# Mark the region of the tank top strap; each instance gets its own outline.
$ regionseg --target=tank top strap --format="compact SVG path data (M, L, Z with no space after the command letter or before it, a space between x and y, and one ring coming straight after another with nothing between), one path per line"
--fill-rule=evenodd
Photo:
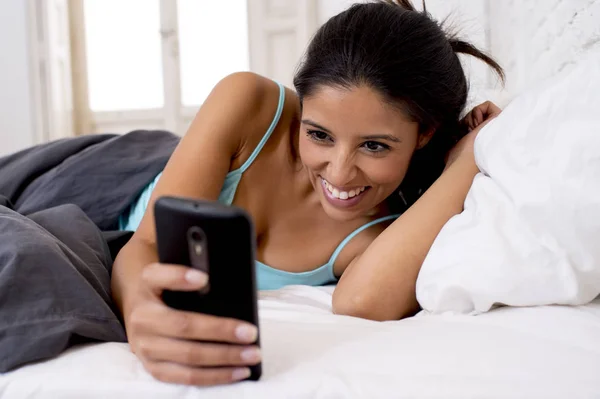
M395 214L382 217L367 223L360 227L355 230L346 237L337 247L330 258L328 264L332 268L337 258L346 245L357 235L368 228L379 223L390 220L399 218L400 214Z
M276 82L279 87L279 99L277 109L274 117L268 129L250 156L238 170L243 173L249 168L259 154L262 149L275 129L278 123L282 113L285 101L285 88L280 82Z

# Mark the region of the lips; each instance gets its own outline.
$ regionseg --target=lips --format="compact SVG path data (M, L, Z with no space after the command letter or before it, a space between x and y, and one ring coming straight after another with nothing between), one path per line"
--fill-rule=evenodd
M321 184L326 198L331 205L341 208L347 208L352 207L359 203L370 188L369 186L359 186L351 188L339 188L333 185L321 177Z
M358 195L364 191L367 187L365 186L357 187L345 190L334 186L326 180L321 177L322 182L328 190L335 198L345 200L352 198Z

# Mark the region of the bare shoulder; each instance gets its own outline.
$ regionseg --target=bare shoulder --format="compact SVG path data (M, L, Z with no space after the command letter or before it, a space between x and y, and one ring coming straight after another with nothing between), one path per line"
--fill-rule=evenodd
M221 79L214 88L210 95L227 96L230 100L235 102L240 105L244 105L247 107L258 106L263 98L267 95L269 90L275 84L271 80L252 72L235 72Z
M279 86L272 80L252 72L236 72L225 77L214 87L207 99L200 109L187 134L192 134L200 129L194 129L195 125L206 126L208 121L213 121L219 116L219 123L222 127L219 132L226 135L223 139L237 144L234 152L239 152L243 147L255 145L256 138L260 139L272 121L274 113L278 105L280 92Z
M237 72L227 76L218 82L209 95L199 112L201 115L204 108L209 108L209 111L220 111L228 114L233 117L242 115L251 120L255 118L260 118L262 110L266 109L273 98L277 98L278 86L271 80L257 74L250 72Z

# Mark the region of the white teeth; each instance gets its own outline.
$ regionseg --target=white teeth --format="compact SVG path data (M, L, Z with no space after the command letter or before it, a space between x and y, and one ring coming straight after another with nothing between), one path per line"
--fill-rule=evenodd
M363 187L351 190L349 192L341 191L322 178L321 178L327 190L331 193L333 197L344 200L357 196L367 188L363 186Z

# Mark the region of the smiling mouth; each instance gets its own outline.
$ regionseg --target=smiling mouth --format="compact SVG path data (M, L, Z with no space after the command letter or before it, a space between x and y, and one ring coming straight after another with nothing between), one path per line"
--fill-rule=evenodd
M353 198L362 194L365 190L369 188L369 186L361 186L348 190L343 190L338 188L334 186L326 180L324 178L320 177L322 184L326 189L334 198L342 200L347 200Z
M369 186L359 186L348 189L341 189L334 186L326 180L319 176L324 195L328 203L338 208L351 208L358 204L363 198L365 193L369 191L371 187Z

